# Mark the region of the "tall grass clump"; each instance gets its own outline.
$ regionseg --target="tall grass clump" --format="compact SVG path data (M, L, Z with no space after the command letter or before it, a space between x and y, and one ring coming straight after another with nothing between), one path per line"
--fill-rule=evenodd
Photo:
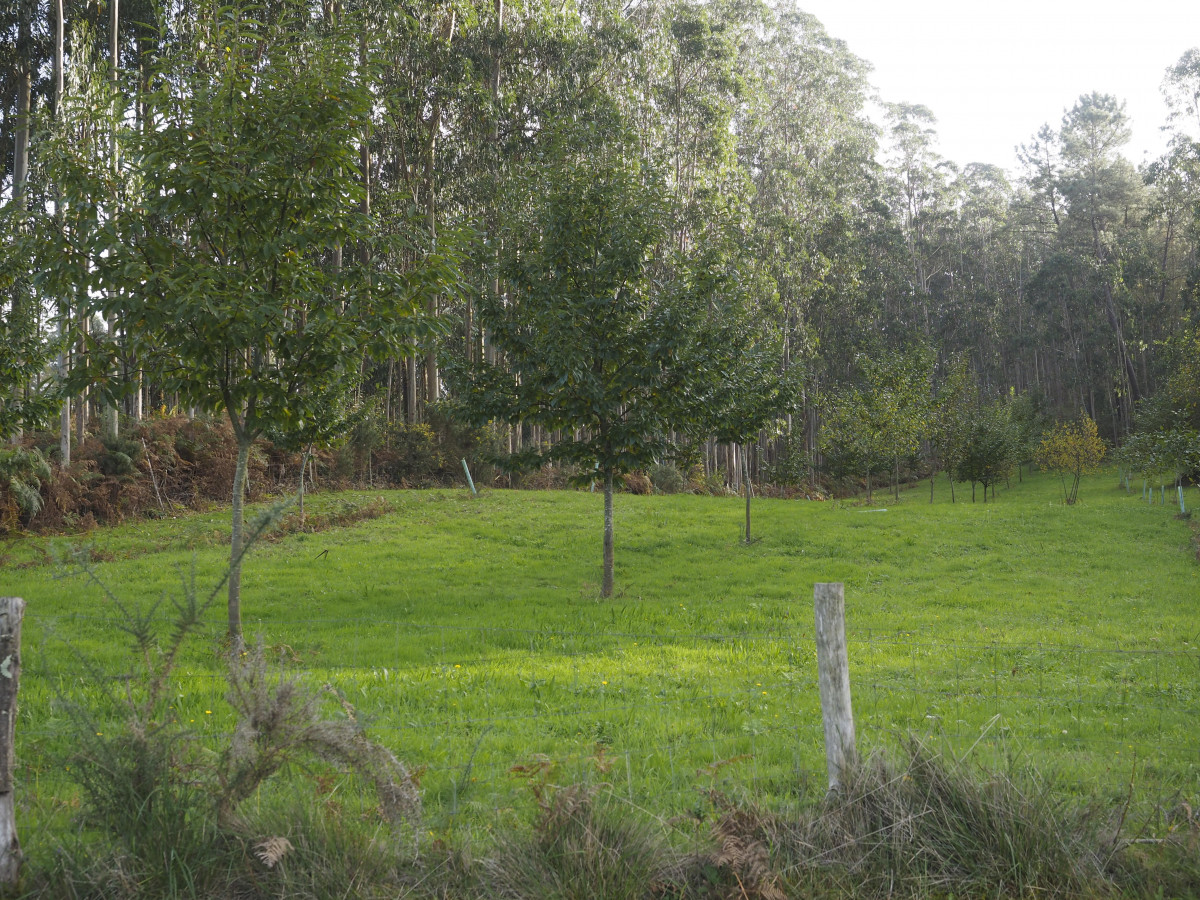
M660 895L668 883L672 852L660 831L629 808L621 806L593 786L573 785L557 789L540 802L538 816L530 832L504 841L493 856L483 861L480 883L487 886L480 896L510 900L633 900Z
M898 759L877 753L847 775L841 787L797 817L763 812L750 806L727 804L713 827L714 848L692 862L683 880L693 886L715 881L697 874L718 872L720 882L733 885L749 899L776 900L791 896L876 898L919 897L1116 897L1195 896L1200 887L1200 833L1180 834L1177 839L1146 839L1136 834L1126 810L1101 810L1065 801L1042 776L1014 777L998 772L979 772L910 736Z
M1105 893L1104 857L1091 816L1063 805L1047 783L1024 785L1002 773L987 773L983 778L911 737L899 765L879 755L866 762L799 832L800 841L783 841L790 849L816 848L794 854L795 864L814 867L833 863L866 895L890 896L898 883L915 897L938 891L970 896L1091 895Z
M375 896L398 860L412 853L399 839L407 828L415 836L422 806L415 778L391 751L367 738L353 710L329 685L310 688L272 663L266 646L213 648L224 659L225 707L204 711L205 724L232 721L232 729L199 729L174 706L183 661L193 651L226 578L202 595L192 573L164 611L162 601L143 607L127 603L103 586L118 626L131 640L133 665L118 677L81 658L92 688L86 698L64 701L73 749L66 767L80 791L79 829L59 846L53 862L30 877L29 896L129 898L217 898ZM349 779L348 795L362 784L374 802L362 801L356 814L343 816L329 805L316 819L302 807L312 796L300 789L304 779ZM252 525L252 539L261 538L277 512ZM91 565L77 559L81 573L99 585Z

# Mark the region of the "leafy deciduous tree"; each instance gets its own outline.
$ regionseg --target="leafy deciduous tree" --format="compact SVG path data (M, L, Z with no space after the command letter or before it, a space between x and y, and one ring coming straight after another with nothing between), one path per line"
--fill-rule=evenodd
M402 354L420 326L419 308L432 291L451 288L451 279L436 257L424 255L413 228L393 227L392 242L405 244L413 267L403 272L372 264L367 254L336 262L336 248L369 246L382 240L368 211L358 202L363 189L356 150L371 103L369 73L354 70L356 35L334 27L315 32L299 6L286 6L267 25L233 15L214 15L168 64L147 101L158 126L130 136L127 156L143 189L131 210L108 223L106 255L96 257L107 291L92 302L128 329L147 368L182 401L228 415L237 443L229 588L229 629L232 639L241 640L240 578L246 469L251 443L267 430L300 432L321 419L366 354L380 360Z
M1058 424L1043 440L1039 446L1036 459L1041 468L1059 474L1063 489L1064 502L1069 506L1077 501L1079 485L1082 475L1097 472L1106 452L1104 441L1099 437L1096 423L1082 411L1077 421ZM1067 475L1072 478L1069 489L1066 482Z
M483 297L478 312L506 366L485 364L468 371L463 388L471 416L481 424L491 421L531 423L561 433L553 445L526 449L512 464L528 467L555 460L579 466L584 480L599 478L604 490L603 597L611 596L613 588L613 479L671 452L670 431L687 425L694 413L699 378L690 349L696 313L707 306L693 294L694 283L680 277L657 281L651 277L662 238L664 191L654 171L641 166L618 142L587 129L584 140L552 148L559 160L539 177L545 191L529 222L507 238L504 271L508 302Z

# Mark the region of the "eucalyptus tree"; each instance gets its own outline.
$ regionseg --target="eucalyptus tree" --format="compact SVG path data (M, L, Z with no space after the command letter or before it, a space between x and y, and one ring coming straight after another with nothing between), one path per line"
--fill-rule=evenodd
M1169 123L1177 133L1188 135L1194 141L1200 141L1200 47L1193 47L1184 52L1178 61L1167 69L1162 85L1162 91L1170 111Z
M950 181L957 174L953 165L936 152L936 118L928 108L918 104L888 104L887 111L890 154L887 165L892 203L898 218L910 259L910 267L907 296L897 296L894 301L898 317L909 326L916 325L927 340L931 338L939 313L933 297L932 283L943 271L949 243L947 236L951 213ZM916 308L911 311L904 309L906 300L910 300ZM920 317L913 321L914 313Z
M785 2L774 7L763 29L747 39L747 100L737 119L739 164L752 178L746 243L763 275L775 284L772 307L762 309L763 318L775 319L782 339L783 368L803 370L808 382L800 385L809 450L815 449L816 409L809 388L815 388L852 355L857 329L866 330L872 317L860 305L866 299L859 276L862 262L859 228L873 188L875 133L864 111L868 93L867 64L849 52L844 43L830 36L816 18Z
M742 220L747 175L736 163L735 115L748 99L747 68L739 49L764 14L759 4L731 2L703 3L684 1L649 5L633 18L646 42L641 54L654 56L646 68L654 73L645 96L634 95L641 104L660 111L657 135L641 135L642 144L661 157L667 170L673 203L669 222L672 244L682 253L691 253L725 222Z
M1131 136L1123 104L1109 95L1093 93L1084 96L1065 114L1060 135L1064 168L1062 182L1069 214L1066 222L1067 238L1076 249L1087 253L1094 268L1098 298L1110 329L1116 353L1116 369L1120 381L1119 402L1125 429L1130 426L1133 404L1142 396L1134 357L1125 338L1125 311L1118 307L1121 263L1119 233L1124 223L1143 207L1142 185L1132 167L1119 153Z
M1006 308L1020 302L1020 286L1015 274L1019 264L1020 249L1008 219L1014 193L1003 170L992 165L972 164L965 167L953 183L955 215L950 230L950 244L941 281L942 304L937 325L938 342L950 352L970 350L977 370L986 378L1003 379L1001 352L1005 346L1003 329L1022 326L1019 316L1013 322L1006 314Z

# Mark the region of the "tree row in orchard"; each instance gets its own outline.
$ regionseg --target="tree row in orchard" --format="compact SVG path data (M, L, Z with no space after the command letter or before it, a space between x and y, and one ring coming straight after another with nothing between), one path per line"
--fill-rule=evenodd
M497 456L509 470L559 464L610 493L615 477L675 458L739 489L760 478L812 480L838 470L901 480L901 462L923 449L930 468L988 487L1001 476L989 456L1026 457L1034 439L999 437L1002 422L1087 418L1112 442L1139 430L1196 434L1200 215L1200 52L1189 51L1166 74L1171 150L1138 170L1122 154L1130 127L1119 99L1089 93L1022 145L1018 173L979 163L959 167L937 153L934 115L920 104L890 103L882 129L867 117L870 67L810 15L786 2L572 2L546 7L494 0L448 5L391 2L130 4L21 0L0 14L0 150L5 158L0 346L0 438L44 449L61 468L91 430L116 440L121 422L160 408L227 417L237 444L230 630L234 632L241 507L247 457L259 437L302 453L342 439L375 440L391 426L440 419L490 429Z

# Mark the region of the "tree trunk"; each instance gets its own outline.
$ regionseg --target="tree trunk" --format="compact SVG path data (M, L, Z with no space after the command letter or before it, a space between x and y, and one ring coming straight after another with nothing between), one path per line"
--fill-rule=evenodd
M71 461L71 400L69 396L64 396L60 414L60 463L63 470L69 468ZM59 354L58 365L60 378L65 380L68 374L69 366L69 356L65 351Z
M109 0L109 78L115 98L117 92L119 61L119 0ZM115 404L105 400L101 406L101 432L104 439L115 440L118 434L118 412ZM117 132L113 129L109 150L111 163L115 172L118 168L117 153ZM111 316L106 319L108 342L114 342L116 334L116 318ZM112 197L114 208L118 198Z
M18 105L15 137L13 199L19 208L24 208L24 191L29 172L29 142L30 138L29 119L31 106L33 45L31 36L30 5L26 0L18 0L18 35L17 50L19 71L17 88L18 92Z
M63 0L56 0L55 8L56 12L53 73L55 94L54 117L58 118L61 113L61 106L64 88L64 50L65 16Z
M63 43L64 21L63 0L57 0L56 7L57 14L53 77L54 81L54 115L58 116L62 104L63 88ZM64 397L60 418L60 458L62 469L69 467L71 459L71 402L69 397ZM70 323L70 304L58 299L62 333L64 338L69 333ZM64 347L58 362L60 375L63 379L67 378L70 363L68 350ZM55 191L56 216L62 226L63 205L61 193L56 186Z
M243 552L244 496L247 473L247 465L251 442L246 434L238 434L238 451L232 495L232 528L230 566L228 582L228 631L231 652L237 652L242 642L240 582Z
M426 353L425 365L426 387L426 406L436 403L439 399L440 389L436 351L431 350ZM436 299L430 298L427 307L427 313L431 318L435 318L437 314L437 304Z
M601 596L607 598L611 597L613 592L613 566L614 562L613 543L613 474L610 470L605 473L604 496L603 570Z
M425 150L425 194L427 223L432 247L436 249L437 225L436 148L442 122L442 100L440 95L434 97L428 127L428 137ZM426 352L425 365L425 397L427 405L438 402L440 392L436 351L431 348ZM449 46L453 38L456 13L452 11L442 27L442 38ZM432 294L427 301L426 312L432 318L437 317L438 298Z
M404 388L405 410L405 420L408 425L416 424L417 418L417 367L416 350L415 345L405 360Z
M298 509L301 528L305 523L305 484L306 472L312 453L312 445L310 444L303 454L300 467L300 474L298 492Z
M17 885L22 857L15 820L14 771L14 745L21 661L21 627L25 604L21 598L4 597L0 599L0 664L0 887L11 889Z
M86 357L86 340L89 332L87 312L81 299L77 311L76 365L83 364ZM81 391L76 403L75 418L76 444L81 447L86 437L86 430L88 418L88 390L85 386Z
M13 203L17 209L25 210L25 190L28 179L29 147L29 121L32 85L32 49L30 12L28 2L18 2L18 30L17 51L18 74L17 83L18 101L14 154ZM12 307L13 319L17 321L22 301L20 285L14 285L12 296ZM12 392L15 401L24 389L24 385L14 384ZM22 430L16 429L12 436L12 444L19 444Z
M745 540L747 544L751 543L751 482L749 460L749 455L745 448L743 448L743 462L745 485L744 484L746 505L745 512L746 525L745 534Z

